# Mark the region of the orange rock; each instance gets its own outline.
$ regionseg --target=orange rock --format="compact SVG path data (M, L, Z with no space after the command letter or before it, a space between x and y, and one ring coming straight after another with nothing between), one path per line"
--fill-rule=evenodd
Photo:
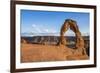
M26 43L28 42L24 39L21 39L21 43Z
M65 21L61 28L60 34L59 45L66 45L67 43L66 39L64 37L65 32L70 28L75 34L76 36L76 44L75 48L78 49L82 49L81 53L83 54L87 54L86 53L84 46L84 40L81 35L81 31L80 33L77 23L77 22L71 19L69 19L65 20Z

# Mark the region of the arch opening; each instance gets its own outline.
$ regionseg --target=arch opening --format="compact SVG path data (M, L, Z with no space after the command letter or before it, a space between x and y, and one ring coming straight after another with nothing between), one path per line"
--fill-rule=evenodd
M64 36L66 40L66 44L65 45L70 48L74 49L75 47L75 40L76 42L75 38L76 40L75 33L71 30L69 28L67 32L65 32Z

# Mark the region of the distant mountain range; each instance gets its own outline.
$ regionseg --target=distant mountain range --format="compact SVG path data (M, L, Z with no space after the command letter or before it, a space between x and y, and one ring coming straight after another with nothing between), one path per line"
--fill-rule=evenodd
M21 33L21 36L25 37L26 35L26 37L37 36L60 36L60 34L58 33ZM75 34L69 33L71 34L66 34L65 32L65 36L75 36ZM89 33L82 33L82 36L89 36Z

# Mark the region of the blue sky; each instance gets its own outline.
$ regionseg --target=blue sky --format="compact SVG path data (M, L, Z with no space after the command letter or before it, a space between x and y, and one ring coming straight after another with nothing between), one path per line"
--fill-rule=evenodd
M47 11L43 11L27 10L21 10L21 34L24 33L34 33L32 34L39 33L59 33L60 31L60 29L66 18L67 19L72 19L76 21L77 21L77 25L78 25L81 32L82 34L86 33L84 34L89 34L89 13L71 12L63 12ZM69 30L70 31L66 32L68 36L69 35L74 33Z

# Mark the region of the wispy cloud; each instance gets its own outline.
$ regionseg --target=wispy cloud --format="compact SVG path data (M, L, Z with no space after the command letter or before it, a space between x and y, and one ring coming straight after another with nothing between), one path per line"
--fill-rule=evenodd
M32 24L32 29L33 27L32 32L35 33L41 33L41 31L40 27L35 24Z
M32 24L32 27L35 28L36 26L36 24Z
M22 33L23 36L60 36L60 31L58 31L52 28L49 28L45 26L46 27L35 24L32 24L31 27L32 27L32 31L31 31L27 33ZM67 31L66 31L64 35L67 36L75 36L75 33L73 31L69 30ZM89 33L82 33L82 36L89 36Z
M33 24L32 25L33 30L31 30L35 33L56 33L57 31L51 28L44 27L39 25Z

